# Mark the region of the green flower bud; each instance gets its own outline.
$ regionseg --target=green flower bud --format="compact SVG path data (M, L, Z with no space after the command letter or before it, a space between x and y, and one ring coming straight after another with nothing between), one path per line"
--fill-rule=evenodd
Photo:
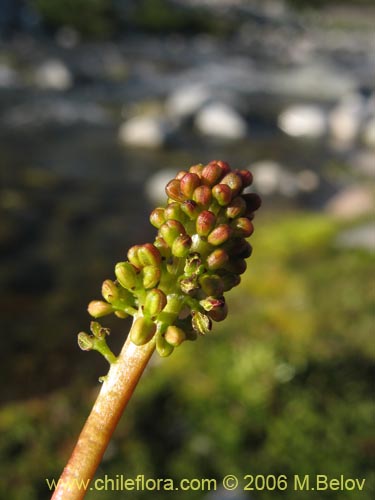
M145 289L155 288L154 287L159 283L161 276L161 271L159 267L153 266L145 266L142 271L142 282Z
M88 311L91 316L95 318L98 318L112 313L113 311L112 305L109 304L103 301L98 300L94 300L89 303L88 307Z
M181 191L180 186L180 180L174 179L172 179L167 185L165 189L167 196L173 200L179 202L181 202L185 200L185 198Z
M171 255L171 250L167 243L166 242L160 235L156 236L154 244L157 249L158 249L160 253L163 258L169 258Z
M184 223L186 219L186 217L181 208L181 204L177 202L171 202L173 203L169 203L165 209L165 221L173 219L178 221L182 223ZM159 228L161 227L160 225Z
M151 320L147 318L143 317L138 317L135 321L131 329L130 334L130 338L132 342L136 345L143 345L150 341L154 335L156 331L156 327L155 323Z
M228 185L224 184L216 184L212 189L212 195L220 206L226 206L231 202L233 193L231 189Z
M165 209L161 207L158 207L151 212L150 217L150 221L153 226L159 229L161 226L165 221Z
M189 172L192 173L197 174L200 178L204 167L203 164L198 164L193 166L192 165L189 169Z
M191 245L192 241L189 235L185 234L186 235L181 235L177 237L173 243L172 248L172 253L175 257L179 257L182 258L187 256L190 250Z
M138 251L140 247L140 245L133 245L128 251L127 256L129 261L135 268L140 269L142 266L138 257Z
M171 344L168 343L162 335L158 335L156 339L156 349L158 353L161 357L166 357L170 355L173 352L174 348Z
M129 290L134 290L137 285L137 274L135 269L133 265L129 262L118 262L115 267L115 274L118 281L122 287Z
M185 339L186 341L186 335L184 331L176 326L172 325L167 328L165 335L164 336L164 337L167 342L174 347L176 347L180 345Z
M213 251L207 258L207 263L208 269L212 270L216 270L221 268L227 262L229 258L227 253L224 249L218 248Z
M155 266L160 266L161 262L161 255L159 251L156 246L150 243L147 243L140 246L138 250L138 258L142 266L146 266L150 265Z
M236 196L230 203L227 207L225 213L227 217L232 219L240 216L244 215L247 209L247 206L245 200L240 196Z
M215 228L209 235L208 238L208 242L213 245L216 246L220 245L227 241L231 236L232 232L232 230L228 224L221 224Z
M114 311L115 316L121 319L124 319L128 317L130 315L123 311L115 310L117 311Z
M90 335L84 332L80 332L77 338L78 344L81 350L85 351L89 351L93 349L95 344L95 339Z
M190 255L186 260L184 268L184 272L187 276L191 276L198 273L203 268L202 263L201 256L197 253L193 253L195 254Z
M216 184L217 184L223 175L223 171L221 167L215 162L212 162L207 165L206 165L202 171L201 177L202 179L202 183L206 185L211 187Z
M204 237L208 235L213 229L215 227L216 221L216 217L214 213L210 211L206 210L203 210L198 216L197 220L196 221L196 230L198 234L199 235Z
M241 190L243 186L242 182L242 178L234 172L230 172L221 180L221 184L228 185L231 189L233 193L233 195L237 195Z
M181 223L176 220L168 220L160 227L159 231L160 234L171 248L176 238L181 235L186 234L185 228Z
M181 191L186 197L190 199L192 197L193 193L198 186L200 186L201 182L200 178L197 174L188 172L181 180L180 183L180 187Z
M200 209L195 201L191 200L185 200L181 205L181 210L187 215L190 220L195 220L200 212Z
M90 329L93 335L98 339L102 339L109 335L111 331L107 328L102 327L102 326L99 322L91 321L90 325Z
M241 217L236 219L231 223L231 227L233 228L233 232L234 236L239 237L248 237L253 233L254 229L252 222L247 218L245 217Z
M199 205L203 207L208 207L210 204L212 199L212 195L211 190L208 186L202 185L197 187L194 191L193 196L193 200Z
M196 332L204 335L209 332L212 328L212 323L210 318L206 315L198 311L193 311L192 314L192 324L193 328Z
M208 274L203 274L199 279L199 283L202 289L206 295L211 296L218 296L222 294L224 290L224 286L220 276L213 274L212 275Z
M167 303L167 299L165 294L161 290L154 288L147 293L144 306L144 311L145 315L153 317L160 313L163 310Z
M105 300L110 303L112 303L117 300L118 300L119 296L119 291L115 283L111 280L108 279L103 282L102 287L102 295Z

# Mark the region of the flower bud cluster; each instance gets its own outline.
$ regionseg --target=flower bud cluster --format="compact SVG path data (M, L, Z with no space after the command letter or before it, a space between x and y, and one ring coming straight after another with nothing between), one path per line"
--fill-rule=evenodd
M246 240L253 232L253 213L261 206L260 198L254 193L243 193L244 189L252 184L252 174L246 170L232 170L225 161L213 161L206 165L194 165L187 171L181 171L166 186L167 206L154 208L150 216L150 223L159 230L153 244L135 245L129 249L126 260L115 265L116 280L105 280L102 287L103 301L96 300L89 304L88 311L95 319L112 313L121 318L131 315L135 318L130 334L135 345L142 345L154 338L159 355L167 356L185 340L195 339L198 334L206 334L212 329L212 321L222 321L228 314L224 293L240 283L240 276L246 269L246 259L251 255L252 247Z

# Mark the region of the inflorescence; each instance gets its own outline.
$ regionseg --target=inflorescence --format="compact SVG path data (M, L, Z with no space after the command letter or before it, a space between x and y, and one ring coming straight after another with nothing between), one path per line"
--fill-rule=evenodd
M190 167L189 171L181 171L166 185L167 204L152 211L149 222L159 230L154 243L132 246L128 252L126 261L117 263L115 267L115 280L106 279L102 286L102 295L105 300L96 300L89 303L88 310L93 317L97 318L113 313L121 319L130 315L135 318L130 334L131 341L137 345L142 345L154 339L158 353L162 356L167 356L185 340L195 340L198 334L206 334L212 329L212 321L223 321L227 315L227 305L223 294L240 283L240 276L246 269L246 259L252 254L252 247L246 240L253 232L252 218L262 202L257 194L243 192L252 182L252 174L246 170L232 170L225 161L213 161L205 166L201 164ZM81 332L78 337L79 346L85 350L99 350L110 363L116 359L107 346L105 338L110 332L95 322L91 322L92 335Z

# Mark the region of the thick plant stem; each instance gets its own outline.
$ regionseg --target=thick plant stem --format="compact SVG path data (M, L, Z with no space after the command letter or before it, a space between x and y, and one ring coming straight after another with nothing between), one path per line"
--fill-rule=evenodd
M88 481L92 479L105 451L118 422L155 348L154 339L142 346L137 346L130 341L129 335L116 362L112 364L89 416L82 430L72 454L60 478L51 500L81 500L90 488Z

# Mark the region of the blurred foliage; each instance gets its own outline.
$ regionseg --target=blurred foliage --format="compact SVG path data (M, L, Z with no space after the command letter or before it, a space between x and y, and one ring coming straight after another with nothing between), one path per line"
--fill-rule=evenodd
M221 478L227 474L285 474L291 478L295 474L325 474L331 477L366 478L365 492L340 492L340 498L370 500L375 477L370 464L375 456L375 441L371 434L374 412L371 372L375 355L373 341L373 314L374 284L371 274L375 256L363 251L338 248L334 242L341 225L321 215L286 215L278 218L257 217L256 231L252 239L255 251L240 286L229 294L229 317L213 333L193 343L185 344L166 360L155 356L121 422L98 473L98 477L123 475L132 478L140 474L156 478ZM44 479L58 476L96 393L83 387L72 385L65 391L23 402L7 404L0 412L0 458L3 480L0 487L0 498L15 500L48 498ZM251 498L270 499L291 497L290 490L285 492L260 492ZM131 499L166 498L165 492L133 492ZM126 493L101 491L100 499L114 499ZM178 496L185 499L203 498L202 492L189 492ZM323 499L336 499L338 493L327 491L318 495ZM86 498L100 498L93 491ZM299 498L313 498L305 491Z

